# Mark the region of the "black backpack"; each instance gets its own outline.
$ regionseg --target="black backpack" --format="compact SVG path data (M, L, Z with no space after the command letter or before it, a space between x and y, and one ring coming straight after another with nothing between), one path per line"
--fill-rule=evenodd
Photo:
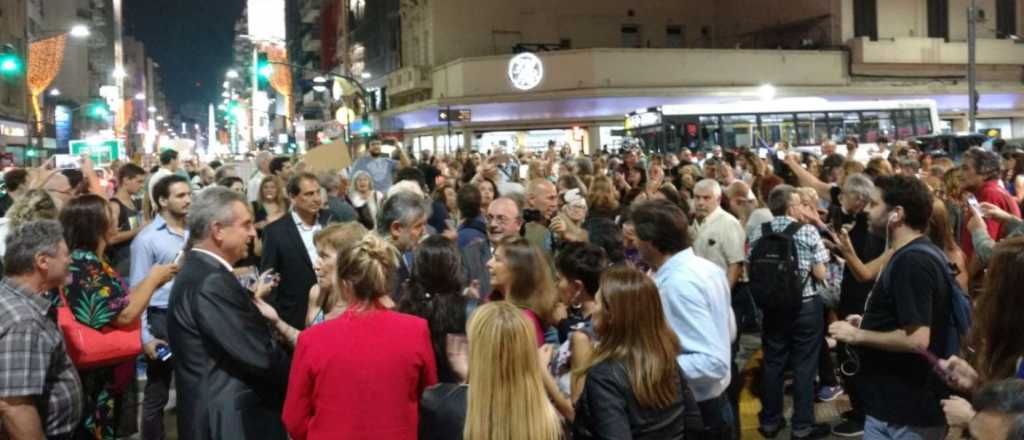
M774 232L771 228L771 222L764 222L762 226L762 235L750 252L748 273L750 281L749 288L752 296L757 305L765 310L792 310L798 308L802 302L803 291L810 274L802 280L799 274L799 262L795 234L804 225L798 222L791 223L782 232Z

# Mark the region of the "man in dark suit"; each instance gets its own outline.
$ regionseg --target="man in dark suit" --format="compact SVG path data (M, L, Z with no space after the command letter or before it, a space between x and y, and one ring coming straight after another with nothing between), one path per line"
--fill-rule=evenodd
M168 329L170 347L174 357L178 391L178 438L185 440L260 439L287 439L281 420L281 410L287 385L290 356L277 342L252 299L253 295L243 287L232 272L232 265L246 256L248 242L255 237L252 214L243 196L226 188L214 187L203 191L193 200L187 220L191 246L170 294Z
M314 266L317 260L317 253L313 239L314 235L331 220L330 212L320 210L322 205L321 187L315 175L303 173L293 177L287 184L287 190L292 202L291 212L265 227L261 265L262 271L273 269L280 277L280 282L267 301L277 310L280 318L293 327L300 330L305 328L308 309L309 290L317 282Z
M505 237L518 235L523 224L523 220L518 206L512 199L503 197L495 200L490 204L486 215L488 240L478 240L461 249L463 265L467 278L471 284L475 282L479 284L479 294L481 299L487 299L492 292L492 287L487 263L492 257L496 246Z

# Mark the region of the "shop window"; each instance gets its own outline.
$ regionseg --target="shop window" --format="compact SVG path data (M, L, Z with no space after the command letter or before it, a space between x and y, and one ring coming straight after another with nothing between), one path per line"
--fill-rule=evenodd
M800 145L819 145L825 140L829 139L828 120L825 113L797 113L797 119L798 137Z
M796 142L796 129L795 120L793 114L766 114L760 116L761 138L770 145L782 141L792 144Z
M671 25L666 27L666 48L680 48L684 47L684 34L683 27L678 25Z
M861 129L863 132L862 140L866 142L876 142L878 138L884 136L894 140L893 122L889 111L871 111L871 112L861 112Z
M722 129L724 141L723 147L740 147L753 145L754 139L754 135L757 129L757 117L754 115L726 115L722 117Z

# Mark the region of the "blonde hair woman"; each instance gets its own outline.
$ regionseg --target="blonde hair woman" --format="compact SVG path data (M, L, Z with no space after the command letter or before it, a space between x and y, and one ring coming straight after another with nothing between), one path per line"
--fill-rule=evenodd
M369 234L338 252L333 282L348 306L341 316L304 330L296 345L282 418L291 438L384 438L400 440L417 440L419 398L425 389L437 382L436 364L427 321L421 318L388 310L380 301L390 293L397 266L398 252L388 242L374 234Z
M356 211L358 217L358 221L364 225L368 230L373 230L375 225L378 210L382 205L384 200L384 196L381 192L374 189L374 181L368 172L361 170L355 173L352 178L352 184L347 199Z
M469 382L466 417L463 438L471 440L500 440L509 439L551 440L560 438L560 424L557 414L548 399L542 378L544 370L535 344L531 325L517 307L506 302L493 302L480 307L469 321Z
M285 197L285 186L281 179L276 176L270 175L265 177L261 180L259 188L258 199L253 202L253 208L255 224L256 229L261 231L266 226L287 214L289 207L288 201Z

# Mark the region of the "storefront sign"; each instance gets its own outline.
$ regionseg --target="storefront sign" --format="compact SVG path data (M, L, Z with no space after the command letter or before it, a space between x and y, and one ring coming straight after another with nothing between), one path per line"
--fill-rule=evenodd
M470 109L442 109L438 111L438 121L441 122L455 121L462 122L469 122L472 118L472 113Z
M515 88L524 91L535 88L543 80L544 71L542 61L534 53L525 52L517 55L511 59L508 68L508 76Z
M67 154L69 147L69 143L72 132L72 115L70 109L64 105L59 105L55 107L55 124L57 147L57 154Z
M626 130L642 127L661 125L662 121L662 116L660 112L645 112L643 113L635 113L627 116L625 122L625 128Z
M122 158L123 141L112 140L74 140L69 142L69 154L77 156L87 153L95 164L99 165L106 164L112 161Z
M0 136L17 137L26 137L28 132L27 127L24 123L20 123L5 121L0 121Z

